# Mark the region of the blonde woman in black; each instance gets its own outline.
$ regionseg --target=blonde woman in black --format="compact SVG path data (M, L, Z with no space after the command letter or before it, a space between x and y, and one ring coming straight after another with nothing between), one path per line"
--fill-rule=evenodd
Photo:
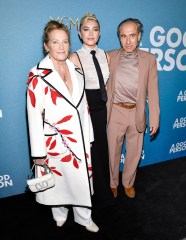
M98 208L103 208L109 206L113 203L114 199L110 188L109 167L108 147L106 130L107 118L106 99L102 97L100 89L101 88L97 71L94 62L93 55L94 53L99 63L101 69L101 73L103 77L104 93L106 95L106 86L109 76L108 57L104 50L100 49L97 45L100 35L100 26L99 22L94 14L87 13L86 15L81 18L79 29L79 36L82 42L82 47L78 50L70 55L70 60L83 71L85 80L85 89L89 107L94 133L94 141L91 148L91 152L93 173L93 183L94 193L92 197L93 207Z

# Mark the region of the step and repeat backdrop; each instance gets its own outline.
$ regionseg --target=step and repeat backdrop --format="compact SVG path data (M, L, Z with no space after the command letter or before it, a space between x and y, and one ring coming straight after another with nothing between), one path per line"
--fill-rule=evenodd
M144 33L140 44L140 48L155 54L157 61L159 80L160 104L161 111L160 128L159 133L155 139L150 139L148 126L145 133L143 149L141 156L140 167L186 156L186 23L186 4L185 0L174 1L163 0L152 1L146 0L133 0L129 1L123 0L96 0L92 1L84 0L69 1L63 0L57 0L53 1L45 0L21 0L17 1L11 0L2 0L0 3L0 30L1 34L0 41L1 50L0 59L0 198L24 193L26 189L26 179L30 169L30 154L26 112L26 86L27 78L30 68L39 62L43 57L42 35L44 26L51 17L55 19L63 17L64 21L71 30L71 51L77 50L82 45L78 37L77 26L81 17L87 12L95 13L101 24L101 37L98 46L106 51L120 47L119 41L117 37L117 26L125 18L131 17L140 19L144 26ZM121 163L120 167L122 171L125 159L125 143L121 155Z

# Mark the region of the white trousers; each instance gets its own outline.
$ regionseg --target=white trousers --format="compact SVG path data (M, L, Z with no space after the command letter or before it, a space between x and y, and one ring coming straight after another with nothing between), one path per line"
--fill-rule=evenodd
M74 221L81 225L86 226L90 225L92 221L91 214L91 210L87 208L81 207L73 207L74 219ZM69 210L67 208L60 206L56 207L52 207L51 210L52 208L53 219L56 221L65 221L67 219L68 213Z

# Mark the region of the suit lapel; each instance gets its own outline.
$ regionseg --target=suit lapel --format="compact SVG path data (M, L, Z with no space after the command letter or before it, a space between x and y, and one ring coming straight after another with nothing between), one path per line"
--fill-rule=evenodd
M116 70L119 60L122 49L118 49L120 50L116 53L116 56L114 56L114 60L112 64L111 65L111 71L113 74L114 75L110 77L114 80L111 82L112 93L113 91L113 90L115 87L115 80Z
M139 97L140 91L144 80L145 70L147 64L144 56L142 51L139 48L138 51L138 58L139 64L138 69L139 73L138 84L137 99Z

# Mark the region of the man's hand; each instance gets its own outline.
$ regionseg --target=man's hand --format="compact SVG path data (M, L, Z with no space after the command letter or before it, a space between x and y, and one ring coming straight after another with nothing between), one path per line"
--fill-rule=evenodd
M154 135L157 131L158 129L158 127L150 127L150 136Z

